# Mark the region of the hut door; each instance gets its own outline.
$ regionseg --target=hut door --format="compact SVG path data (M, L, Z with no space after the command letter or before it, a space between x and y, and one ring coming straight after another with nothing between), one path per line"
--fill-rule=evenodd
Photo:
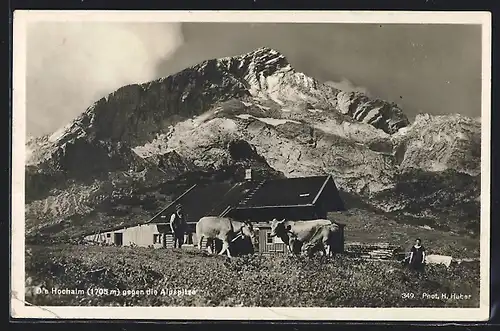
M123 233L115 233L114 236L114 244L117 246L122 246L123 244Z

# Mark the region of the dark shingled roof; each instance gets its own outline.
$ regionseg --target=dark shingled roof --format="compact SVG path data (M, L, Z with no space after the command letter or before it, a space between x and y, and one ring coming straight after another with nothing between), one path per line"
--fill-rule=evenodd
M252 194L247 199L247 201L242 201L237 207L242 207L246 208L253 207L276 206L280 206L303 205L312 204L317 196L324 186L329 176L312 176L314 177L291 178L266 181Z
M218 198L217 204L213 206L212 212L214 214L209 216L217 215L217 216L228 210L228 208L233 207L239 204L248 194L252 192L259 183L248 181L250 182L243 182L235 184L230 190L228 190L224 196L216 197L214 198Z
M182 195L163 210L153 217L149 222L154 223L168 222L171 214L175 211L175 206L180 203L182 205L187 222L192 224L197 222L202 216L223 216L232 210L260 208L268 208L313 205L318 196L324 192L318 202L328 210L336 210L344 207L334 182L331 176L315 176L308 177L267 180L258 182L250 181L233 184L229 183L217 183L202 185L196 185Z
M228 183L215 183L207 185L198 185L188 192L172 203L164 210L149 221L153 223L169 222L170 215L174 212L177 204L181 203L187 222L190 223L197 222L202 216L218 216L218 212L213 210L215 206L226 193L231 190L234 184ZM166 216L166 218L162 218L159 216Z

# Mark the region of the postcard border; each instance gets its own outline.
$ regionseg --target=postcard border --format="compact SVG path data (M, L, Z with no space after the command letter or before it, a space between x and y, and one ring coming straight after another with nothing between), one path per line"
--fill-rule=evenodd
M12 169L11 262L11 316L15 318L118 319L179 320L179 315L184 320L287 320L360 321L373 320L398 321L488 321L490 310L490 178L491 80L491 12L375 11L231 11L104 11L55 11L15 10L13 22L13 88ZM481 136L481 237L480 246L480 308L280 308L174 307L83 307L78 306L54 307L25 306L24 301L25 286L24 281L25 272L24 201L24 184L26 120L25 105L26 55L26 24L37 21L79 21L135 22L192 22L317 23L351 23L364 24L373 23L398 24L482 24L482 95Z

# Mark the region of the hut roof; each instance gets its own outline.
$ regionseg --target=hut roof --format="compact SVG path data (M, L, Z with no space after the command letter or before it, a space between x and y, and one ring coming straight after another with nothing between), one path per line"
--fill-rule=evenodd
M167 216L173 213L177 204L181 204L188 224L196 223L202 216L218 216L222 214L233 206L237 205L244 197L258 185L258 183L248 181L234 184L228 183L215 183L203 185L195 185L181 195L149 220L148 223L166 222L170 221L160 216Z
M161 210L148 221L134 225L153 223L169 223L168 217L175 211L177 204L182 205L188 224L195 224L202 216L216 216L225 215L233 209L274 208L296 206L313 205L323 191L327 191L328 195L333 195L332 204L342 205L336 186L331 176L314 176L308 177L265 180L260 182L248 181L234 184L225 182L202 185L194 185ZM116 231L128 227L123 225L102 232Z
M234 184L228 183L215 183L203 185L194 185L154 216L148 223L169 222L164 217L174 212L177 204L182 204L187 223L196 223L202 216L224 216L232 209L274 208L296 206L311 206L315 204L321 193L325 191L332 196L331 203L333 211L337 206L343 206L334 182L331 176L313 176L307 177L266 180L260 182L248 181Z
M331 179L331 184L335 185L330 176L314 176L310 177L291 178L266 181L259 186L244 200L236 208L260 208L271 207L313 205Z

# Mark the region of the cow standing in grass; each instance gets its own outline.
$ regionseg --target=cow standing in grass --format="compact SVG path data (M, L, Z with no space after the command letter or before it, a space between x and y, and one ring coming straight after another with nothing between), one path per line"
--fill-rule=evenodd
M229 248L230 243L237 239L239 237L245 237L249 238L255 247L255 236L252 224L249 222L240 222L227 217L206 216L201 218L196 225L196 234L198 243L198 247L201 251L203 238L207 238L207 249L216 238L222 241L222 249L219 253L219 255L226 253L230 259L231 255Z
M296 255L300 252L300 248L302 245L308 256L310 256L314 253L315 249L320 249L325 256L330 256L332 253L333 240L335 240L336 234L340 230L339 226L325 219L302 221L290 221L273 219L271 223L271 237L277 236L289 246L289 250Z

